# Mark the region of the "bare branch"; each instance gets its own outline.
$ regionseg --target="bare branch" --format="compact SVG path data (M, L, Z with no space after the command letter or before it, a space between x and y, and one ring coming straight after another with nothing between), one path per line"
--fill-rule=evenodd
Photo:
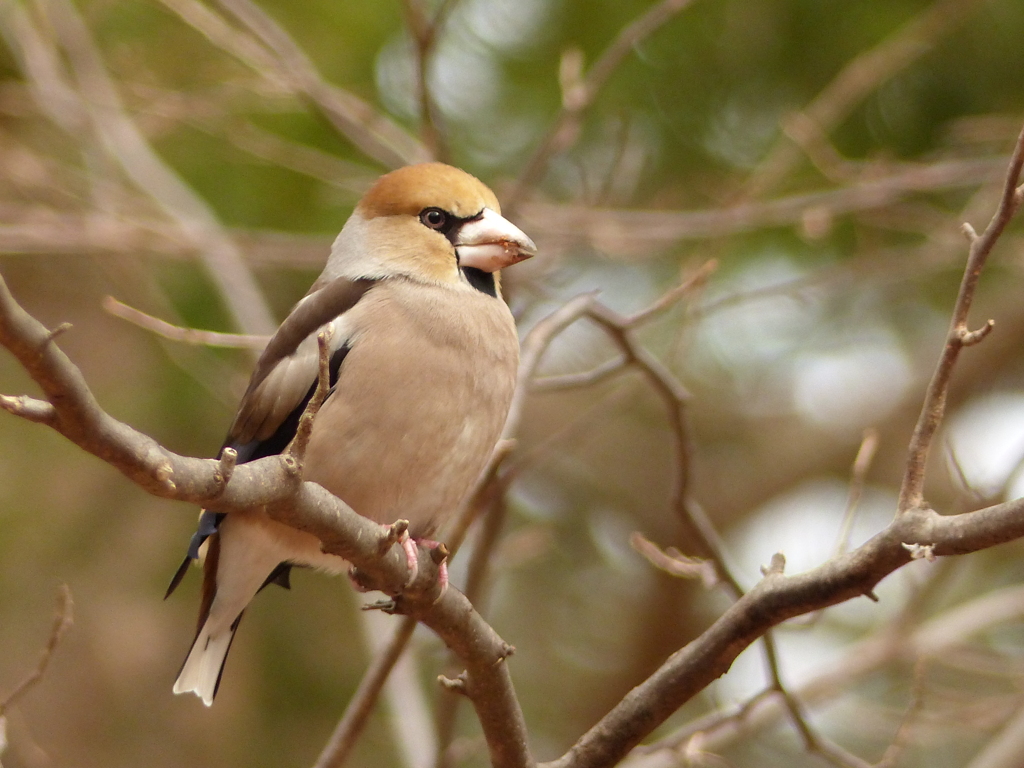
M47 424L52 424L56 417L56 411L50 403L23 395L17 396L0 395L0 408L12 414L33 422Z
M705 286L713 273L718 269L718 260L710 259L683 279L679 284L665 293L648 307L632 315L627 318L627 326L632 328L642 324L671 308L683 298L697 291Z
M615 39L605 50L583 78L576 81L574 86L564 90L562 107L542 141L527 162L507 200L506 207L509 211L516 209L529 189L538 182L552 157L570 148L578 137L581 118L610 77L634 48L690 4L693 0L661 0L630 24L623 28Z
M719 579L713 563L709 561L684 555L674 548L670 547L664 550L638 532L634 532L630 538L631 547L640 554L654 566L674 576L700 580L705 589L710 589L718 583Z
M519 210L523 225L549 245L564 247L583 239L601 250L636 257L637 253L665 247L682 240L701 240L724 237L765 228L800 225L810 211L831 217L889 206L910 194L968 187L987 182L1006 170L1007 157L945 161L932 164L908 165L886 175L861 179L838 189L792 195L762 202L745 202L706 210L682 211L624 210L544 203L524 203Z
M354 199L361 198L379 176L366 166L345 160L329 152L287 139L275 133L263 129L251 123L247 122L240 125L232 124L221 132L226 139L239 148L269 162L307 176L350 193Z
M429 87L429 69L436 45L445 23L455 6L454 0L443 0L433 16L429 16L427 5L423 0L403 0L408 27L416 47L415 65L416 73L416 92L419 109L420 128L424 143L427 148L436 159L447 162L450 153L437 122L439 118Z
M862 496L867 474L873 461L880 440L878 430L872 427L864 431L862 441L857 453L852 467L851 478L847 502L835 550L838 555L848 550L849 539L858 507Z
M525 337L522 343L516 389L502 435L503 439L508 439L517 434L531 380L543 356L555 337L567 327L584 315L596 297L596 292L590 292L576 297L536 324Z
M671 372L634 340L629 329L634 323L595 301L586 314L605 329L629 362L640 370L664 403L674 439L675 468L672 497L672 506L697 545L711 561L718 580L724 584L733 597L739 599L743 594L743 589L728 567L723 544L719 535L705 513L691 496L689 487L693 448L686 416L686 405L689 399L687 391ZM804 741L806 748L841 766L861 766L857 758L813 731L807 722L797 701L784 685L781 676L774 639L770 632L765 632L762 641L767 665L773 688L781 694L794 724ZM784 557L777 553L765 572L765 576L782 576ZM645 312L636 317L648 317Z
M795 145L788 134L780 139L747 180L745 194L752 197L761 196L778 185L799 161L801 145L820 146L822 137L830 133L865 97L930 50L938 40L951 32L982 4L980 0L939 0L874 47L864 52L849 62L802 112L786 120L788 126L799 131L798 141Z
M545 765L550 768L587 768L612 765L686 701L726 671L738 654L766 631L791 617L821 609L870 592L882 578L911 561L902 542L930 542L938 556L964 554L1024 536L1024 499L956 516L946 517L927 509L910 509L858 549L835 558L813 570L793 576L769 575L732 605L705 633L671 656L659 670L635 688L561 758Z
M382 689L387 679L405 648L415 629L417 622L414 618L406 617L400 624L393 638L380 654L376 656L360 682L343 715L315 763L314 768L339 768L343 765L363 730Z
M951 609L916 628L908 623L903 611L886 626L850 648L840 660L821 674L800 685L795 693L806 702L822 702L834 698L859 680L897 660L942 657L971 638L1003 623L1018 621L1024 611L1024 587L1014 586L994 591ZM703 734L702 745L712 750L723 750L740 738L772 726L787 714L781 698L774 689L766 689L740 707L727 707L699 718L658 742L637 748L633 753L638 757L663 749L676 750L696 734ZM634 763L630 758L625 765Z
M884 208L913 193L972 187L990 181L1004 172L1008 158L989 158L904 167L888 175L857 181L846 187L721 208L689 211L627 210L529 203L521 207L522 223L551 249L566 249L582 240L613 257L630 259L649 258L650 254L682 240L717 238L772 227L800 225L810 210L832 218L845 214ZM182 242L177 228L157 219L138 216L114 216L92 211L86 215L40 209L35 206L12 206L0 231L0 253L48 252L75 253L135 253L141 251L165 256L190 257L198 252L196 243ZM284 265L297 268L320 268L331 241L327 238L274 232L237 230L228 232L251 265ZM250 147L250 139L261 146L276 140L244 128L232 134L232 140L251 151L268 152ZM901 265L896 274L911 271ZM301 161L308 165L312 158Z
M581 388L595 385L609 379L627 369L629 362L626 357L620 355L604 362L587 371L539 377L533 380L530 385L532 392L550 392Z
M393 168L429 159L429 152L402 128L354 94L325 81L302 50L281 26L261 9L247 0L221 0L221 4L245 27L244 31L233 26L207 6L195 0L160 0L169 8L213 43L241 61L260 75L307 99L360 151L389 168Z
M168 323L121 302L108 295L102 302L103 309L113 316L118 317L169 340L195 345L229 348L239 348L259 351L265 347L270 337L261 335L232 334L181 327Z
M73 619L73 603L70 590L67 585L61 585L58 592L56 613L49 637L35 669L9 694L0 703L0 720L15 702L22 697L43 678L55 650L62 637L71 626Z
M466 689L481 722L494 765L504 768L527 768L532 765L523 717L504 661L513 651L483 620L459 591L451 587L438 597L437 567L428 556L419 567L420 579L408 588L406 555L392 547L382 556L378 547L389 536L389 529L360 516L317 484L301 482L301 464L288 452L235 466L228 479L221 461L179 456L106 414L98 405L79 371L52 341L50 332L18 305L0 279L0 343L8 349L42 389L56 412L51 426L80 447L106 461L153 495L207 506L213 501L225 513L262 507L274 519L320 538L324 551L342 556L358 567L365 585L394 596L394 609L431 627L467 668Z
M969 233L970 250L964 274L954 307L950 326L945 345L926 393L919 418L910 442L907 464L899 495L899 511L904 512L909 509L922 506L926 465L932 441L944 415L947 392L953 369L966 340L974 344L992 329L991 323L984 326L985 330L971 333L967 329L967 318L981 272L989 255L1005 228L1020 206L1021 195L1017 188L1024 162L1024 129L1021 130L1006 175L1001 201L996 212L983 233L979 235Z
M734 596L742 595L742 589L728 568L720 538L701 508L690 497L689 489L692 454L692 442L686 416L686 407L691 395L667 367L634 340L630 320L595 300L586 310L586 316L604 329L630 364L638 369L664 404L673 438L674 474L672 497L672 507L704 555L714 561L720 577Z
M199 248L201 257L240 330L254 334L271 333L276 325L257 285L235 245L222 229L213 211L157 154L128 114L85 24L72 4L66 0L56 0L48 6L54 11L52 19L82 93L81 104L103 148L139 189L152 198L161 208Z
M285 452L299 462L303 461L315 418L330 392L331 387L330 374L330 363L331 355L330 342L333 335L333 326L328 325L317 334L318 352L318 374L315 388L300 417L294 436Z

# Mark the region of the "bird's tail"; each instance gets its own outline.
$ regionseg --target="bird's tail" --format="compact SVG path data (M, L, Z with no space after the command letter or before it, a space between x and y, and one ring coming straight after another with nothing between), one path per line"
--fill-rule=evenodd
M231 626L212 632L207 626L213 622L208 618L198 633L173 687L174 694L194 693L201 698L205 706L211 706L219 686L226 658L242 616L240 613Z
M269 522L234 514L225 516L207 537L200 610L195 639L173 687L174 694L195 693L208 706L212 705L221 679L226 658L245 608L257 592L269 582L287 585L287 552L267 528Z
M227 655L242 615L247 599L235 606L236 615L224 615L226 593L218 596L218 571L221 565L223 532L214 532L207 538L207 549L203 564L203 579L199 617L195 638L173 687L174 694L194 693L201 698L206 706L211 706L219 685Z

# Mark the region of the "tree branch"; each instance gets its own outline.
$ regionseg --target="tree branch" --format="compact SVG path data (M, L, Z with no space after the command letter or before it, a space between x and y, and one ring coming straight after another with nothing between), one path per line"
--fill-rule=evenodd
M1002 196L997 210L982 235L977 235L969 224L963 225L970 244L969 256L954 308L946 343L928 387L917 423L910 444L907 464L899 495L898 508L900 512L922 506L926 465L932 441L944 415L947 392L953 369L963 347L972 345L984 338L994 325L992 319L976 331L968 331L967 318L981 272L990 253L1009 222L1018 210L1024 197L1024 188L1017 187L1024 164L1024 129L1021 130L1006 175Z
M772 189L789 173L800 158L801 149L821 144L821 137L825 136L834 128L869 94L930 50L938 40L956 28L973 11L981 5L980 0L938 0L878 44L852 59L801 112L788 118L786 135L779 140L750 176L745 187L745 196L758 197Z
M341 768L354 747L379 697L380 692L411 637L417 624L415 619L406 616L402 621L394 636L382 652L376 657L364 674L343 715L315 763L314 768Z
M61 585L58 591L57 609L49 636L35 669L10 693L0 703L0 730L2 730L2 721L6 713L14 703L24 695L43 678L55 650L61 639L73 622L73 602L70 590L67 585Z
M739 599L704 634L676 653L653 675L635 688L561 758L546 765L550 768L592 768L614 764L679 707L725 671L742 650L784 620L862 595L873 597L874 586L888 574L912 560L973 552L1024 535L1024 499L946 518L924 506L920 493L929 443L941 419L948 382L957 354L965 343L967 315L980 272L991 249L1024 198L1024 188L1016 187L1024 160L1024 132L1023 128L1009 166L1001 204L983 236L973 236L967 266L953 313L949 338L926 398L921 417L910 446L908 462L896 520L856 551L838 556L810 572L787 578L782 572L784 559L776 554L762 581ZM587 309L588 316L604 326L629 362L637 364L666 403L675 436L678 465L673 504L718 567L731 592L739 596L741 590L726 568L711 525L688 498L688 439L683 416L687 393L660 364L643 357L644 350L632 343L621 317L594 302ZM764 637L773 680L808 748L841 765L857 764L854 758L810 732L796 702L781 685L770 638Z
M651 676L634 689L560 759L544 764L542 768L591 768L614 765L636 744L689 699L726 671L738 654L769 629L790 618L825 608L871 592L881 579L912 560L901 544L908 542L933 545L937 556L959 555L977 551L1024 536L1024 499L948 518L928 509L911 509L859 548L795 577L772 572L735 603L701 636L674 654Z
M425 145L434 157L443 162L448 162L450 153L444 134L439 127L436 106L432 97L429 85L429 69L439 36L455 5L454 0L443 0L431 18L426 2L419 0L403 0L408 27L415 45L416 94L418 103L421 134Z
M207 6L194 0L161 0L166 6L217 46L238 59L262 76L305 98L327 118L339 133L346 137L359 151L390 168L429 159L429 152L409 133L357 96L324 80L308 57L283 28L260 8L247 0L220 0L222 4L246 29L237 29Z
M436 632L466 667L465 691L475 707L490 749L493 765L505 768L527 768L532 765L524 720L504 661L513 650L488 626L459 591L450 587L438 598L437 567L426 554L421 557L420 578L410 587L403 586L408 574L404 552L392 546L382 557L380 546L388 540L390 529L362 517L321 487L301 480L301 460L289 452L236 466L215 460L184 457L165 449L149 437L112 418L101 409L79 371L53 341L53 334L18 305L0 278L0 343L10 351L44 392L54 411L47 423L78 446L109 463L150 494L203 506L215 503L220 512L262 508L274 519L320 538L324 551L342 556L358 567L363 584L395 597L391 610L416 618ZM19 415L6 398L0 405Z
M259 351L265 347L270 337L261 335L232 334L178 326L167 322L121 302L108 295L102 302L103 309L112 315L158 335L166 339L194 345L247 349Z
M700 240L730 236L772 227L785 227L800 224L809 213L831 217L889 206L913 193L970 187L987 181L1001 174L1006 167L1007 157L945 161L932 164L908 164L882 176L861 179L839 188L784 196L761 202L745 202L713 209L684 211L628 210L544 203L523 203L520 216L523 225L551 246L565 247L585 239L600 249L634 254L644 245L647 252L684 240Z
M661 0L622 30L591 67L585 76L563 84L562 107L540 144L528 160L506 202L506 211L511 212L521 203L527 191L538 182L553 156L568 149L577 140L581 119L607 81L634 48L690 4L693 0Z

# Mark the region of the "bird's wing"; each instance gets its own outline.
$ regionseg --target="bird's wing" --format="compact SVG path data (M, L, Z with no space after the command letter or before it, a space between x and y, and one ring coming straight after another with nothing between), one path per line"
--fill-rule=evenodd
M298 303L273 336L258 361L225 443L239 450L239 463L282 451L293 436L298 417L316 382L319 358L317 335L319 330L329 324L334 324L335 332L330 342L332 382L347 350L347 336L343 330L345 314L376 284L375 280L338 278L320 286L316 286Z
M224 445L236 449L238 464L282 452L293 438L301 415L315 388L319 368L318 331L327 324L343 325L344 316L378 281L367 279L337 278L326 283L316 283L286 318L261 354ZM165 600L176 589L191 562L199 558L199 548L216 531L224 515L211 510L203 510L197 530L191 539L187 554L166 591ZM341 364L349 348L346 333L338 332L332 336L330 370L332 384L336 381ZM200 625L206 614L202 610Z

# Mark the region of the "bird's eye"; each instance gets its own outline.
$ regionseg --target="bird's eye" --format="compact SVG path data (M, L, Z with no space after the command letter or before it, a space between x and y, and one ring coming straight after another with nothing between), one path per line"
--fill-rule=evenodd
M434 207L424 209L419 216L421 222L426 226L434 230L444 230L449 221L449 215L441 209Z

